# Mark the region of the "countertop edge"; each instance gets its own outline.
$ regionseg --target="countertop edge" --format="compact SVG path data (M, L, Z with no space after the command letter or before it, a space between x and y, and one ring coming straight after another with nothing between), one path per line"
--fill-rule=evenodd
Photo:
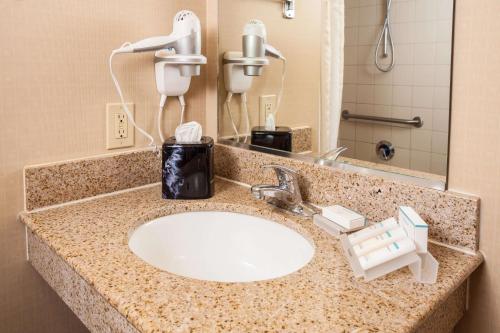
M98 331L104 329L108 329L113 325L113 331L117 331L131 333L138 333L140 332L130 320L123 314L101 293L96 289L92 283L88 281L64 258L42 237L38 235L31 229L26 234L27 249L30 263L47 284L51 287L64 302L79 319L90 331L94 330ZM56 274L52 274L51 270L57 268L57 274L64 276L64 280L63 285L58 285L58 280ZM41 265L40 261L45 259L51 262L42 264ZM89 310L94 311L100 309L99 313L90 313ZM68 289L68 284L74 287ZM90 302L92 306L85 304ZM101 321L107 319L105 323Z

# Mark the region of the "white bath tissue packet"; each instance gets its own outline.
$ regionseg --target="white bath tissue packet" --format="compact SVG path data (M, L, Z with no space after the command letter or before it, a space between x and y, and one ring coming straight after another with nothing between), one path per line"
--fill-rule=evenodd
M175 133L176 143L191 143L200 142L202 134L202 128L200 124L194 121L186 123L180 125L176 128Z
M275 117L273 113L269 113L266 119L265 128L268 131L274 131L276 130Z

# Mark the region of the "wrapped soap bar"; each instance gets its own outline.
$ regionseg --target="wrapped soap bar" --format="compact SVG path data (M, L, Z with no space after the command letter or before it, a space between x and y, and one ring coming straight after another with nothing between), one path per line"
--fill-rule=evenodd
M326 218L336 223L349 231L350 230L358 228L365 226L365 217L353 211L342 206L335 205L322 208L322 215Z

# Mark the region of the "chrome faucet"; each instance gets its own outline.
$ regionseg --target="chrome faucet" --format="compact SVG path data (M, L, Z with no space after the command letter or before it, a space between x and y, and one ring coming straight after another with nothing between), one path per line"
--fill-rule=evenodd
M323 165L324 165L331 161L336 161L339 156L345 151L349 149L345 147L338 147L336 148L331 150L322 155L314 161L318 164Z
M310 217L319 212L319 210L303 201L298 182L298 174L296 171L289 168L277 165L267 165L263 168L273 168L278 178L278 185L268 185L264 184L260 185L255 185L251 187L252 195L257 199L263 200L275 206L292 212L296 214Z

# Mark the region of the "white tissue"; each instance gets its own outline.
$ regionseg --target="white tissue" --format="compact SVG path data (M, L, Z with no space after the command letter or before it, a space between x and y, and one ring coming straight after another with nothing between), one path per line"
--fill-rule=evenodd
M269 113L266 119L265 128L268 131L276 131L275 118L273 113Z
M194 121L186 123L180 125L176 128L175 133L176 143L187 143L200 142L202 134L202 128L200 124Z

